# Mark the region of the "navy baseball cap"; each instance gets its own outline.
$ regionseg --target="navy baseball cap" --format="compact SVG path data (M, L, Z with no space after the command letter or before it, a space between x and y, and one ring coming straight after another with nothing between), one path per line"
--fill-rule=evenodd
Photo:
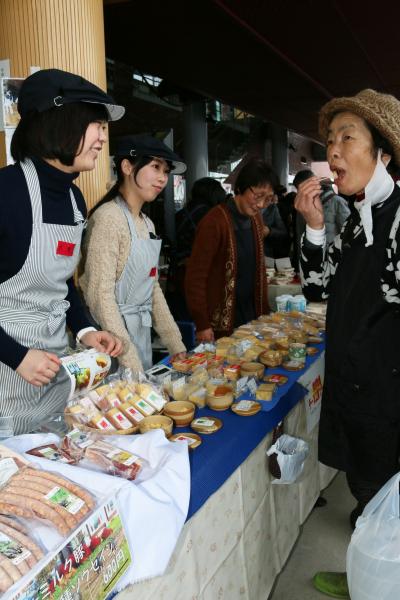
M121 118L125 112L125 107L115 104L114 99L98 87L79 75L57 69L47 69L38 71L26 78L21 87L18 99L18 110L22 118L34 112L43 112L54 107L59 107L71 103L83 102L101 104L106 108L110 121L115 121Z
M176 174L183 174L186 170L186 165L179 156L168 147L165 143L150 135L143 134L120 137L117 141L115 156L120 157L130 157L134 158L138 156L144 156L156 158L161 158L172 164L171 173Z

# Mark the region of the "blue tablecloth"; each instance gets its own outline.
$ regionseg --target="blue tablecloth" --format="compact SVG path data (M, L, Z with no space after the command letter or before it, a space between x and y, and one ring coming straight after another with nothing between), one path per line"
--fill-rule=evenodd
M304 387L297 382L300 377L320 355L324 348L323 343L317 346L319 353L307 358L305 367L302 371L289 372L281 368L265 369L268 374L277 373L284 374L289 378L286 384L278 388L272 401L264 403L263 410L251 417L245 417L237 415L230 410L222 411L214 411L208 408L196 409L195 417L211 415L218 418L223 422L223 426L218 432L206 435L201 434L202 444L190 453L191 475L191 496L187 520L191 517L205 502L229 477L251 453L262 440L290 411L305 395L306 391ZM174 433L193 431L189 428L175 428ZM168 364L168 359L164 359L163 363Z

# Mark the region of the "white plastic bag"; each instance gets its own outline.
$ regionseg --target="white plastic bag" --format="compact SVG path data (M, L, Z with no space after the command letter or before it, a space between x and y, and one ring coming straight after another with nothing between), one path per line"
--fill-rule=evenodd
M281 472L281 479L274 479L271 483L278 484L289 484L294 482L298 479L302 472L304 467L304 463L309 451L309 447L307 443L299 438L295 438L286 434L282 434L277 440L267 451L268 457L276 452L278 464Z
M400 499L399 492L400 472L390 479L366 506L362 515L357 521L356 528L351 539L347 554L347 574L350 593L352 600L396 600L400 598Z

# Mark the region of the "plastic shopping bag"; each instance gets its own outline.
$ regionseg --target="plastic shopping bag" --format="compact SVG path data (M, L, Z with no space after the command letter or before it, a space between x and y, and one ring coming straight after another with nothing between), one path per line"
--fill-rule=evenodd
M304 467L304 463L309 451L309 447L307 443L299 438L295 438L286 434L282 434L277 440L267 451L267 455L270 456L275 453L277 456L277 460L281 473L281 477L272 481L275 484L289 484L295 482L300 476Z
M399 492L400 472L390 479L366 506L362 515L357 521L356 528L351 539L347 554L347 572L349 589L352 600L395 600L400 598L400 499Z

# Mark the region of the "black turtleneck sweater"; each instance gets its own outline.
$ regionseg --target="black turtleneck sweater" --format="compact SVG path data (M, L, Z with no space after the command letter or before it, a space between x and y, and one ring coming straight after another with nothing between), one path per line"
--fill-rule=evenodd
M6 281L18 273L26 260L30 247L32 232L32 209L26 181L20 166L16 164L0 169L0 284ZM81 191L72 182L79 174L67 174L39 159L32 159L38 173L42 198L42 206L43 222L53 224L74 225L73 211L70 198L69 189L72 188L77 205L85 218L87 210ZM81 329L92 325L81 301L72 278L67 281L68 287L68 293L66 299L71 304L67 312L67 325L75 335ZM29 348L24 347L8 335L0 326L0 360L15 370L25 356Z
M228 201L228 206L232 217L237 248L237 276L236 281L235 308L234 327L237 327L256 318L255 299L256 259L256 255L254 235L251 219L239 212L233 199Z

